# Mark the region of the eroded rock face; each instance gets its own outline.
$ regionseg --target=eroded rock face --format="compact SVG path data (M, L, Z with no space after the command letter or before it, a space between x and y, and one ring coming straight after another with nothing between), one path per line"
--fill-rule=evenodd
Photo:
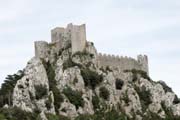
M88 42L86 46L85 52L72 53L71 47L69 47L58 50L53 49L53 46L48 47L49 52L41 59L36 57L32 58L28 63L25 69L25 74L23 78L18 81L14 89L13 98L13 105L27 111L34 112L32 111L38 110L42 119L46 120L46 113L58 114L72 118L72 119L76 117L81 114L95 114L99 110L105 110L106 111L114 109L118 111L118 113L125 114L130 118L140 120L145 116L149 115L149 113L154 113L162 118L165 118L167 114L164 107L172 109L174 115L180 116L180 105L177 101L174 105L175 94L173 92L169 92L165 91L162 85L149 79L143 72L139 71L133 71L129 70L129 72L116 68L99 68L97 65L97 53L92 43ZM70 94L69 91L64 92L66 88L70 88L70 90L75 94ZM38 89L39 86L42 89Z
M26 111L30 111L31 112L35 109L39 109L42 111L47 111L52 113L56 113L55 112L53 107L48 111L45 104L46 100L48 97L49 95L53 100L53 95L50 91L49 93L49 84L48 79L45 68L44 67L41 60L39 58L33 57L28 63L25 69L25 74L23 78L19 80L18 81L14 89L13 98L13 106L19 107ZM37 86L42 86L47 90L47 94L46 96L42 96L42 99L37 100L36 97L37 92L36 89Z

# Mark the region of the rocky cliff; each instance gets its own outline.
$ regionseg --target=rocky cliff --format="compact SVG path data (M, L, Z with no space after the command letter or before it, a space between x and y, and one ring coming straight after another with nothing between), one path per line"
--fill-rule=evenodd
M0 90L0 120L77 120L180 120L180 101L176 94L162 81L156 82L151 79L148 73L148 61L147 56L140 55L137 60L132 58L104 55L97 53L93 43L86 41L85 25L81 25L79 26L70 24L65 28L57 28L51 31L52 33L52 42L48 43L44 41L39 41L35 42L35 57L28 61L27 65L23 70L18 72L18 74L8 75Z
M156 82L151 79L144 71L134 69L121 71L121 70L109 67L98 67L96 62L97 56L96 49L92 43L88 42L84 51L72 54L71 44L57 51L53 49L53 44L49 45L49 50L48 55L44 58L33 57L27 64L24 70L24 74L22 78L18 80L13 91L13 106L21 109L27 112L38 113L41 119L45 120L50 119L49 115L65 116L63 119L74 119L78 120L82 119L87 120L96 120L94 119L103 120L126 120L130 119L134 120L155 119L180 119L180 101L170 88L162 81Z

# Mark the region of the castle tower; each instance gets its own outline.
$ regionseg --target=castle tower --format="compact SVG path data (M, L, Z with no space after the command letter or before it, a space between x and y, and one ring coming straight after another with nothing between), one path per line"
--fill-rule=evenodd
M35 56L39 58L44 58L42 59L47 58L48 58L49 52L48 54L49 50L49 46L47 42L43 41L37 41L34 43L35 47Z
M81 25L77 26L79 25L73 25L71 33L71 39L72 49L72 53L78 52L79 51L83 51L85 49L86 45L86 31L85 24Z
M147 72L148 76L149 75L149 71L148 62L148 57L145 55L138 55L137 59L138 59L139 64L141 65L141 69L146 72Z
M78 52L79 51L83 51L85 49L86 43L86 31L85 24L79 25L74 25L72 23L68 24L66 28L58 27L52 30L51 31L51 39L53 43L55 42L61 45L59 45L60 48L65 47L67 43L71 43L72 47L72 53Z

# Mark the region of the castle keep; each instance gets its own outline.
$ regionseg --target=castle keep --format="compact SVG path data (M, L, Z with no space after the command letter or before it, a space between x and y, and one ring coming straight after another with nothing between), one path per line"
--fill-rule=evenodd
M99 67L107 67L107 66L119 68L121 70L133 69L142 70L148 73L149 73L148 64L148 57L145 55L138 55L136 59L128 57L121 57L112 55L108 55L99 53L97 53L94 47L87 47L91 45L89 44L91 43L86 40L86 28L85 24L79 25L74 25L71 23L72 24L68 24L66 28L61 27L57 27L52 30L51 31L51 43L48 43L44 41L36 41L35 44L35 56L41 58L45 58L48 56L49 52L49 45L55 45L55 47L57 51L63 48L65 48L69 46L67 45L71 45L72 50L72 54L76 53L77 52L83 52L84 50L88 50L88 52L96 54L95 55L95 56L98 68Z
M77 26L79 25L74 25L71 23L72 24L68 24L66 28L60 27L56 27L55 29L51 30L51 37L52 43L59 42L59 47L62 48L66 43L69 39L70 44L71 42L72 48L72 53L78 52L79 51L83 51L85 49L86 41L86 31L85 24L81 25Z

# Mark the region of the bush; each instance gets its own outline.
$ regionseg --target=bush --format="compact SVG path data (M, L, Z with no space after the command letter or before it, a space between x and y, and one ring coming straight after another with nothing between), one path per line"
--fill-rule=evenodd
M46 70L46 72L48 77L49 85L49 90L51 91L56 84L55 75L55 71L53 67L48 60L48 62L45 62L43 59L41 60Z
M54 104L56 112L57 114L58 112L59 107L60 109L61 104L64 100L64 98L59 90L55 85L53 89L53 91L52 89L54 96Z
M164 120L166 119L162 119L157 113L154 113L150 111L148 111L146 115L143 115L143 120ZM171 120L170 118L169 120Z
M10 120L35 120L37 118L37 114L36 113L32 113L24 111L18 108L15 107L13 108L4 109L6 108L2 109L0 109L0 112L2 116L0 117L4 117L6 118L1 120L7 120L5 119Z
M105 110L104 110L96 112L92 115L87 114L81 115L80 115L74 119L77 120L130 120L128 116L127 118L127 115L123 114L118 114L121 113L113 108L112 110L107 110L109 111ZM132 120L134 120L133 118Z
M143 109L145 110L149 105L150 104L152 103L150 91L145 89L145 87L142 87L142 89L138 88L140 87L135 86L135 89L137 93L139 96L141 102L142 108Z
M0 120L5 120L6 119L4 115L0 113Z
M100 109L100 101L98 96L97 95L93 95L95 96L92 96L92 101L93 107L95 111L98 109Z
M50 110L51 109L52 99L50 95L48 98L48 100L46 100L45 104L47 109Z
M92 54L84 50L83 52L79 52L81 51L74 53L72 57L77 56L81 56L79 57L86 56L90 56L92 59L94 56L94 54Z
M110 95L110 94L107 88L106 87L102 87L99 89L100 95L99 93L100 97L101 97L105 100L108 100Z
M145 78L143 79L151 80L147 73L147 72L140 70L132 69L130 70L124 70L124 72L132 72L133 74L133 81L136 81L137 79L137 74L141 75L141 77Z
M47 119L50 120L71 120L69 118L61 115L54 115L49 113L47 114L46 115Z
M121 90L124 84L124 81L120 79L116 79L115 86L116 84L116 89Z
M75 91L73 90L69 87L68 87L64 89L63 92L69 100L70 102L76 106L76 109L80 108L78 107L83 107L84 105L84 101L82 97L82 95L79 91Z
M165 93L169 92L173 92L171 88L168 86L167 85L164 81L158 81L157 83L161 84L163 88L163 89L165 92Z
M126 105L129 105L130 100L128 95L127 90L126 91L123 95L123 99Z
M173 101L173 104L179 104L180 102L180 100L177 96L176 94Z
M79 116L74 119L76 120L92 120L92 115L86 114L81 114L83 115L79 115Z
M95 89L96 86L100 84L103 80L103 76L98 74L98 73L87 68L85 69L81 69L81 74L83 78L85 85L86 86L91 87L89 88Z
M36 97L37 100L41 99L48 94L47 91L48 93L46 86L42 85L35 85Z
M124 118L126 117L120 115L119 112L114 109L112 109L112 110L106 113L105 114L105 120L126 120L128 118Z
M81 67L81 65L73 62L71 58L67 59L63 64L63 70L67 69L68 68L76 66Z

